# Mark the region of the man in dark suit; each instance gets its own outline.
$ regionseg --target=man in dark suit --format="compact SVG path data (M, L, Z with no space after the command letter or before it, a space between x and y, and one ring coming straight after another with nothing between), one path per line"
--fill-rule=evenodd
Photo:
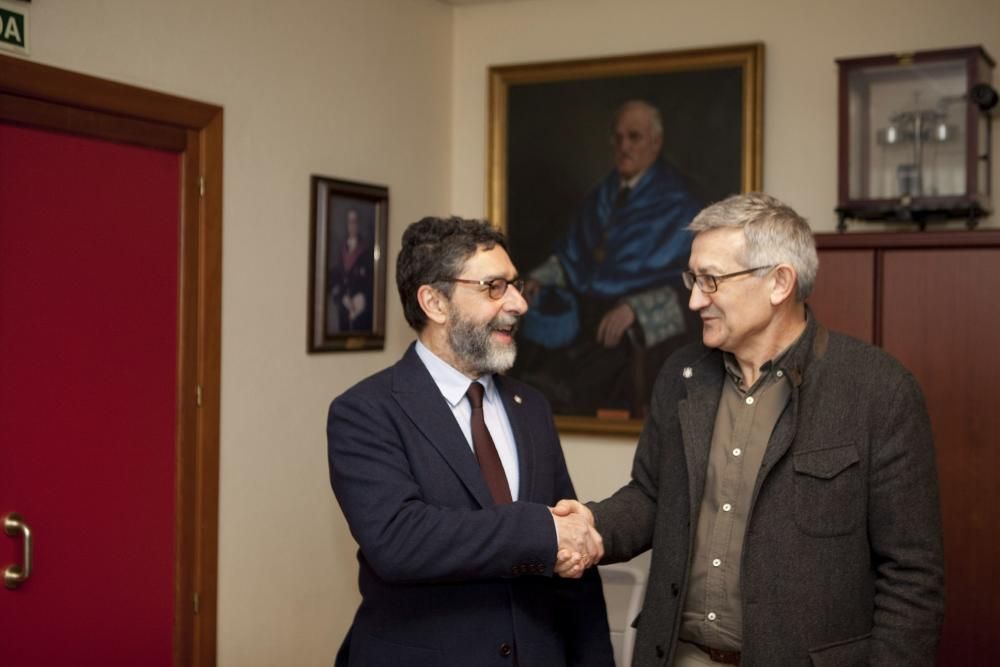
M691 291L689 305L703 320L702 342L680 349L662 368L634 461L631 481L609 499L586 507L574 502L561 503L556 512L575 510L595 520L604 540L607 562L627 559L653 546L649 585L639 621L635 666L738 664L743 666L872 665L933 665L943 612L943 558L932 432L920 389L912 375L885 352L852 338L825 330L805 305L819 265L806 220L774 198L757 193L732 197L702 210L689 227L695 234L685 284Z
M501 375L515 360L514 333L527 305L521 294L523 286L508 255L503 237L486 222L427 217L406 229L397 263L397 284L407 321L419 336L398 363L356 385L331 403L327 431L331 484L359 547L361 603L336 664L363 666L427 665L549 667L561 665L612 665L613 660L601 583L594 569L581 582L552 576L558 551L582 567L601 556L600 538L580 516L555 517L549 509L559 498L575 495L547 401L538 391Z

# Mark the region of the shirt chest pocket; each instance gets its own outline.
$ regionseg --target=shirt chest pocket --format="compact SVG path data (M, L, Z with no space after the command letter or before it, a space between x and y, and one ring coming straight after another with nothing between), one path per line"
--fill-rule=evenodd
M820 537L828 537L850 534L862 524L866 501L859 455L855 444L846 445L797 453L793 455L795 507L795 520L800 530L809 535Z

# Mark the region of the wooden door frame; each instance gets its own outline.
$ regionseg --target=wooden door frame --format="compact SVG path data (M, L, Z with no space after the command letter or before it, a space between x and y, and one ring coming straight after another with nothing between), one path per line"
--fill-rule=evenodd
M173 665L211 667L216 663L218 504L220 395L223 108L6 56L0 56L0 122L155 148L180 154L181 162L179 252L175 519L176 525Z

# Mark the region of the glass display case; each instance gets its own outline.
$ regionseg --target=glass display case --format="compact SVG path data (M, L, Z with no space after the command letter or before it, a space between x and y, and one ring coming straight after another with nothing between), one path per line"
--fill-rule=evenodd
M971 229L990 209L990 119L980 102L983 90L990 92L994 61L980 46L953 49L837 60L839 71L839 109L838 230L844 231L847 219L913 222L923 229L928 222L964 218Z

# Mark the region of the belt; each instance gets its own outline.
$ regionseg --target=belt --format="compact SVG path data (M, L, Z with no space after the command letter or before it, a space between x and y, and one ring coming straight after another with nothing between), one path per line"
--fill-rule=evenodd
M730 651L717 649L708 647L695 642L688 642L690 643L708 655L713 662L732 665L739 665L741 656L741 651Z

